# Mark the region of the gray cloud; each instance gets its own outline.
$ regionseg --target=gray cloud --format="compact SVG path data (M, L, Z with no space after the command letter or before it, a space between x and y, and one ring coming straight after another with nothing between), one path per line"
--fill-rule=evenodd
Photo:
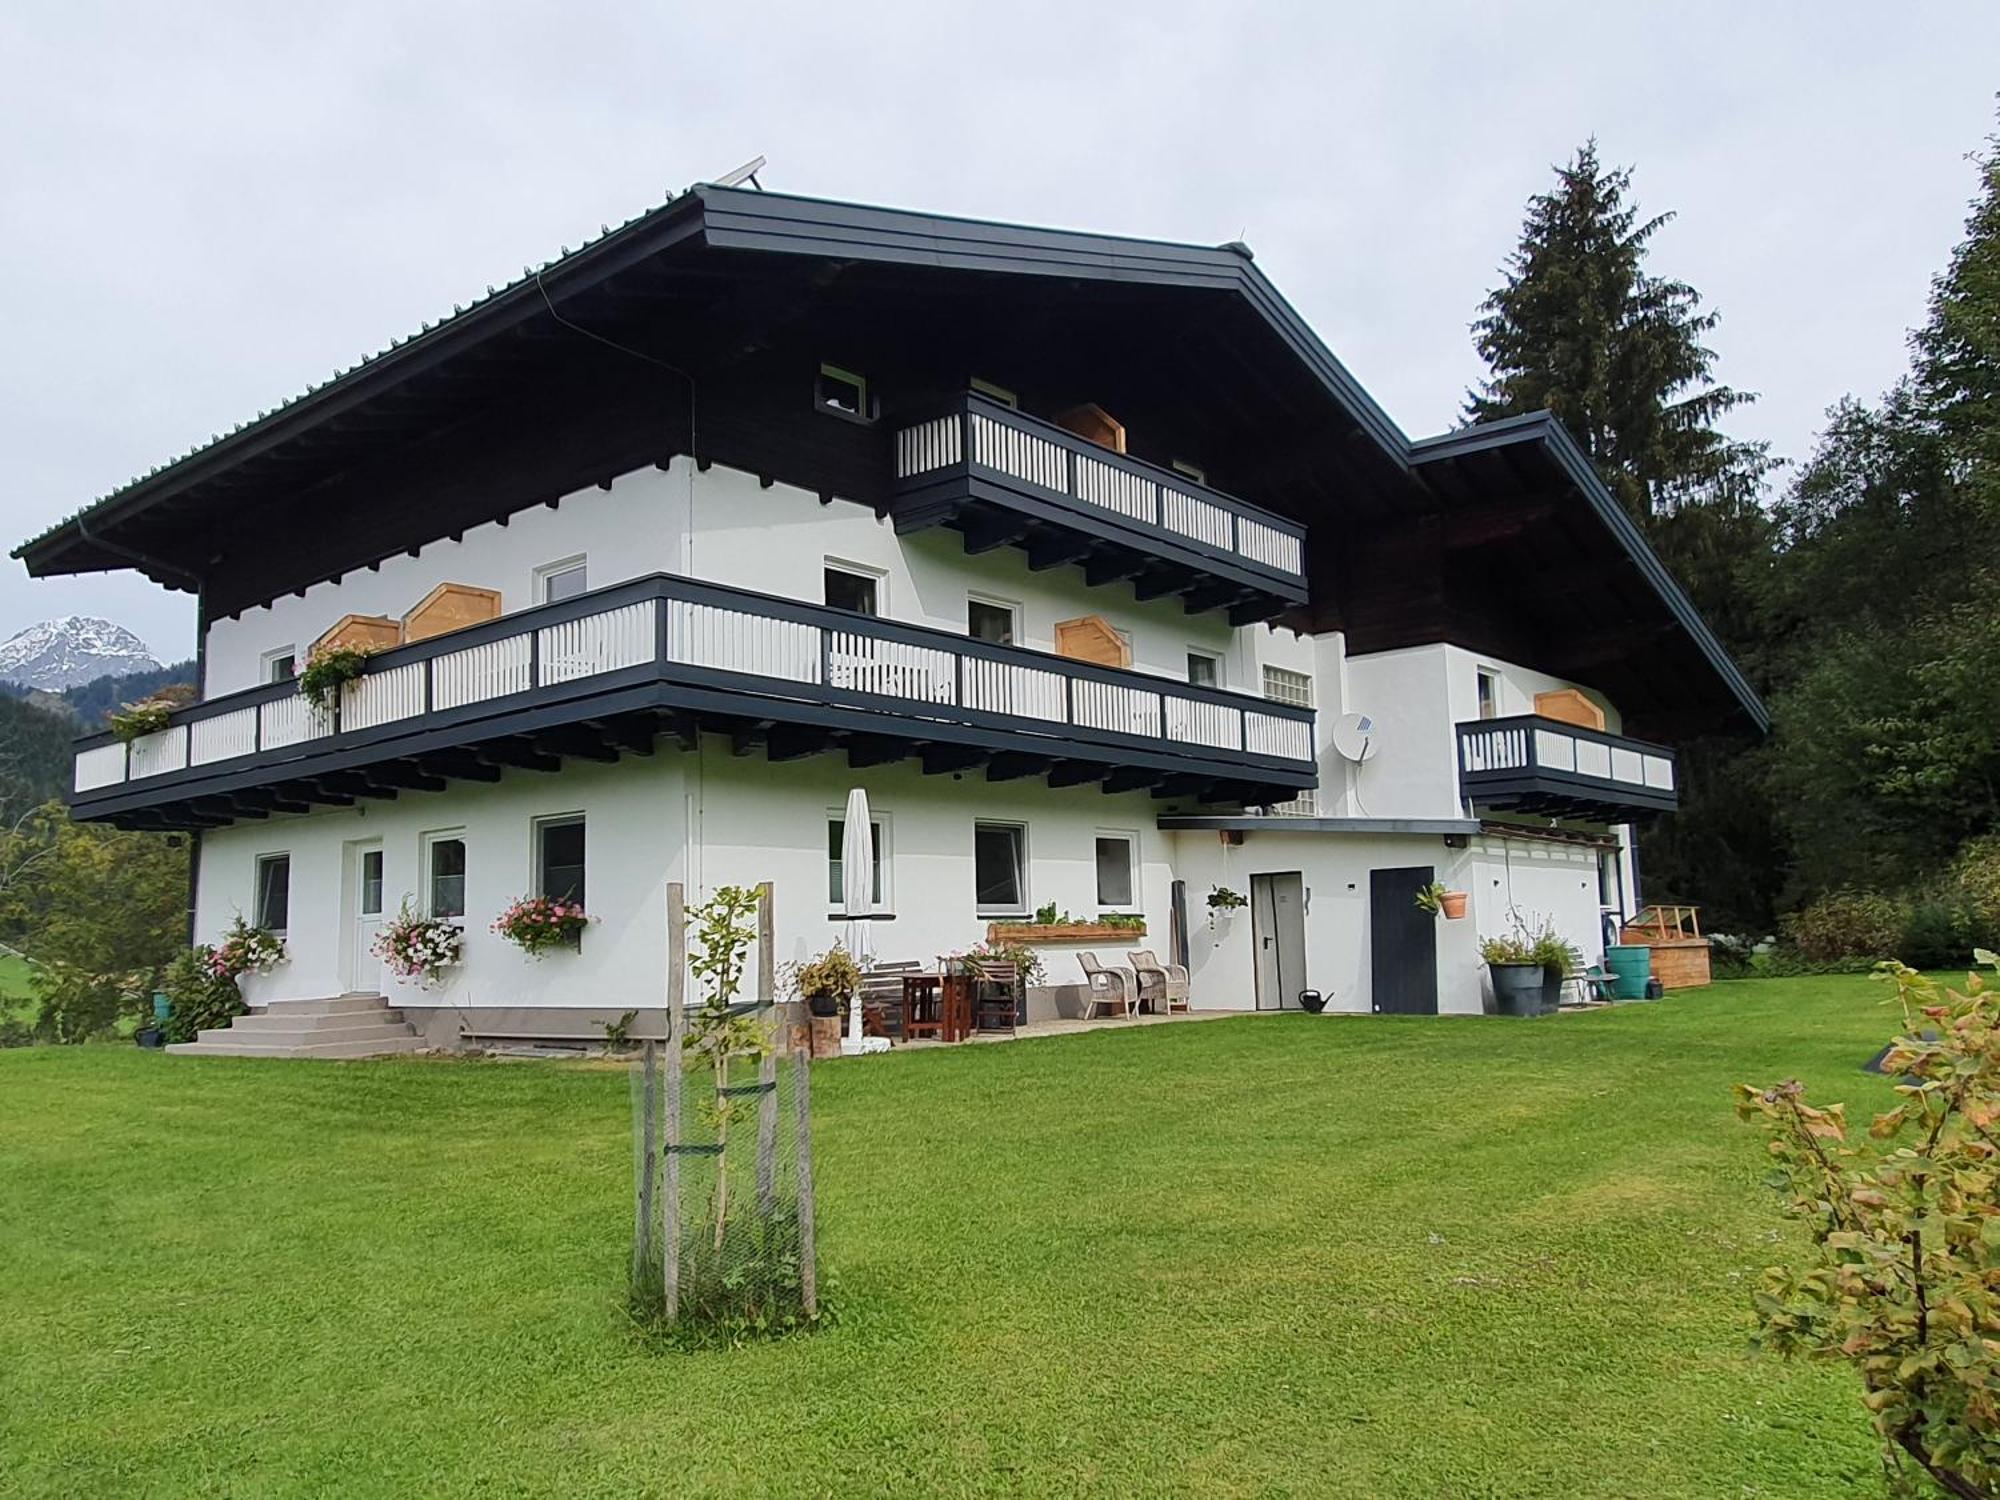
M7 291L0 387L0 528L10 543L584 236L761 151L773 161L765 183L795 192L1199 241L1247 238L1278 283L1408 432L1448 427L1478 367L1465 329L1549 167L1593 131L1611 161L1635 164L1642 205L1681 215L1657 240L1656 268L1692 281L1725 316L1717 338L1724 378L1764 396L1734 427L1801 457L1827 403L1889 384L1975 184L1964 158L1991 130L2000 11L1959 7L1669 5L1347 6L863 6L352 5L312 9L226 4L189 9L19 1L0 15L0 268ZM101 613L131 625L167 655L191 649L192 607L129 575L32 584L11 564L0 581L0 634L55 613Z

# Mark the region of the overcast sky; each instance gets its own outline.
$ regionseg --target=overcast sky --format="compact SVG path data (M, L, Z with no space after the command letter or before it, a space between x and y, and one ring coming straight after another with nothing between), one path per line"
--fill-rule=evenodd
M1516 238L1525 199L1593 132L1609 162L1633 165L1641 207L1680 215L1655 241L1652 270L1690 280L1720 312L1721 378L1763 396L1733 427L1801 457L1828 403L1893 382L1976 183L1967 157L1992 130L2000 69L2000 6L1734 3L1136 5L588 4L102 5L79 0L12 0L0 13L0 328L0 528L9 547L96 497L595 231L761 152L769 189L1205 243L1237 238L1410 435L1446 428L1480 369L1466 327ZM0 636L60 613L100 614L133 627L167 659L192 652L192 604L127 573L33 583L10 561L0 585Z

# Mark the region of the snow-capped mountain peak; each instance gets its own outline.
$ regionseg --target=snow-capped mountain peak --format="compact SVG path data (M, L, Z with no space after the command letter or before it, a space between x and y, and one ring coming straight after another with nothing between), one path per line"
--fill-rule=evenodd
M154 670L162 666L143 641L129 630L101 618L72 616L31 626L0 645L0 680L47 690L58 690L90 681L108 674L125 674Z

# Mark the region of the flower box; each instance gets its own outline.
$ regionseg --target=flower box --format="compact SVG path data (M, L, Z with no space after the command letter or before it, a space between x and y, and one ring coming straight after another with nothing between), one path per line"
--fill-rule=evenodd
M1098 922L1071 922L1067 923L990 923L987 930L988 944L1048 944L1082 942L1113 943L1123 940L1143 939L1148 933L1144 924L1113 924Z

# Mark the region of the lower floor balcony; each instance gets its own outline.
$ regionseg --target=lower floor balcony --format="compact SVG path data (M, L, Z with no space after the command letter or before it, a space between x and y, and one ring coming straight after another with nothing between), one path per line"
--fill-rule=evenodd
M857 767L915 758L927 773L981 773L995 781L1042 777L1052 786L1083 786L1253 806L1289 798L1316 785L1312 710L685 578L654 575L375 655L328 710L317 709L289 682L224 696L178 711L165 728L126 742L104 733L77 742L72 815L132 827L191 829L415 790L442 790L451 780L497 781L508 767L554 772L567 757L607 761L652 750L663 733L692 748L702 734L728 735L737 754L764 753L772 763L837 750Z
M1459 781L1462 795L1479 809L1622 824L1676 809L1678 801L1675 756L1668 748L1534 714L1461 723L1457 727Z

